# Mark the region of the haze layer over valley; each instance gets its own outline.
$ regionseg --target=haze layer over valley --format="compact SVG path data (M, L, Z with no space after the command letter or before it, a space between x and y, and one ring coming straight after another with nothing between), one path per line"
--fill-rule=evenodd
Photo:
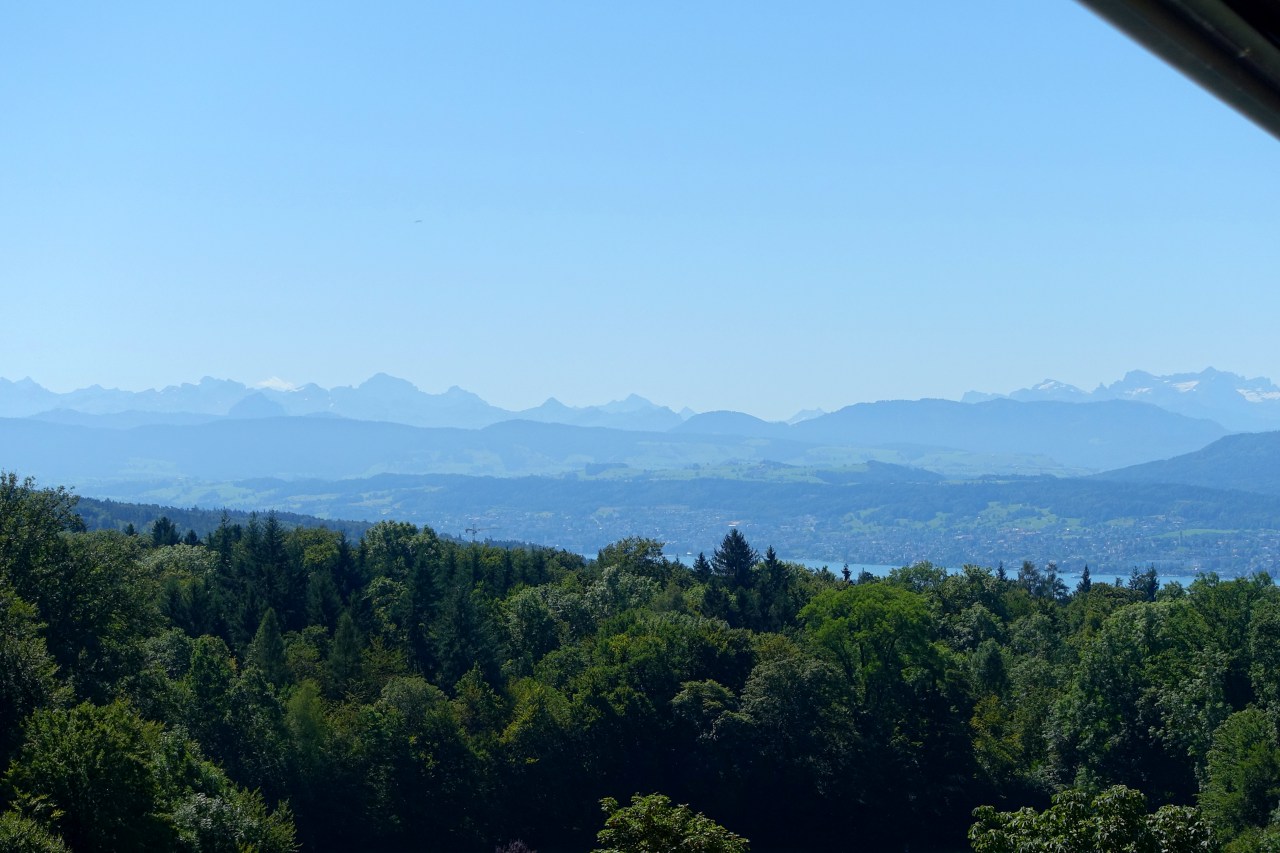
M1089 394L1051 381L1005 395L967 394L964 402L942 400L880 401L770 423L743 412L677 412L636 396L598 406L566 407L553 399L534 409L507 411L457 387L436 395L383 373L352 387L249 385L216 378L142 393L92 387L58 395L28 380L0 380L0 437L5 467L45 482L71 484L86 496L183 506L284 510L335 519L402 519L452 532L481 527L501 538L540 542L587 553L625 536L642 535L665 541L673 554L705 550L732 522L790 557L860 563L1057 561L1063 567L1128 570L1133 563L1157 562L1170 571L1244 571L1262 565L1276 553L1274 487L1256 457L1274 458L1269 440L1230 433L1280 423L1280 390L1269 381L1211 370L1163 377L1136 371ZM1195 466L1196 454L1211 454L1215 464ZM1248 462L1223 463L1244 453Z

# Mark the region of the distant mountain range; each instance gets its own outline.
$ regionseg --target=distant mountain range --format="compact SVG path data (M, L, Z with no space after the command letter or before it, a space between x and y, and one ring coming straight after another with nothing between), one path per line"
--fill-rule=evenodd
M379 373L359 385L325 388L312 383L293 388L273 383L256 386L206 377L197 382L135 392L92 386L65 393L52 392L28 378L16 381L0 378L0 416L86 426L124 428L155 424L188 425L222 419L254 419L288 416L320 416L399 423L413 426L476 429L512 420L651 432L690 430L704 434L788 436L787 427L826 420L831 413L808 408L784 422L765 422L744 413L676 411L636 395L601 405L572 407L552 398L531 409L511 410L492 405L475 394L455 386L440 394L424 392L406 380ZM1267 378L1252 378L1210 368L1200 372L1159 376L1135 369L1113 383L1088 391L1052 379L1005 394L969 391L960 402L982 403L995 401L1077 403L1120 401L1144 403L1187 417L1214 421L1230 432L1280 429L1280 387ZM945 401L883 401L876 406L914 402L937 404Z
M172 480L227 481L255 477L340 479L378 475L442 473L501 477L589 473L603 466L647 472L762 462L832 471L869 461L906 465L961 478L991 474L1080 474L1137 464L1197 450L1227 433L1221 426L1137 403L1117 401L1084 405L1003 400L971 405L949 401L926 400L860 404L795 424L768 423L737 412L696 415L664 432L614 429L511 419L478 429L430 427L336 417L232 417L120 427L118 412L108 426L97 422L61 423L39 418L0 418L0 467L49 481L97 487L115 483ZM105 491L109 495L134 498L135 492Z
M741 412L678 413L634 395L602 406L569 407L553 399L533 409L509 412L457 387L440 394L424 393L408 382L381 373L357 386L324 389L312 384L289 390L213 379L156 390L130 392L96 386L58 395L31 381L0 380L0 467L65 482L92 483L168 478L225 480L249 477L336 478L437 473L495 476L559 475L605 465L644 470L761 462L830 469L870 461L924 468L948 476L1082 474L1129 466L1194 451L1229 433L1220 423L1145 403L1168 395L1156 393L1079 404L1022 393L976 403L934 400L865 402L828 413L812 411L790 423L765 421ZM1213 371L1180 385L1240 384ZM1250 387L1259 402L1272 399L1260 380Z
M1240 375L1210 368L1200 372L1157 376L1140 370L1130 371L1120 380L1109 385L1100 385L1091 392L1049 378L1031 388L1024 388L1004 395L973 391L964 394L963 402L976 403L1002 398L1021 401L1093 402L1119 400L1142 402L1194 418L1207 418L1237 432L1280 429L1280 388L1266 377L1247 379Z
M334 416L358 420L382 421L425 427L482 428L502 421L517 420L634 430L665 430L682 422L691 412L679 413L635 395L599 406L570 407L552 398L535 408L513 411L493 406L474 394L455 386L440 394L426 393L408 381L379 373L359 385L326 389L312 383L297 388L253 387L234 381L205 377L198 382L136 392L92 386L61 394L46 389L28 378L16 382L0 378L0 417L35 418L52 422L121 428L162 423L191 424L223 418L248 419L289 416Z
M30 381L0 381L0 469L100 497L189 506L279 509L329 518L414 520L457 533L482 518L502 536L589 551L626 535L652 536L683 550L712 547L727 524L741 524L789 554L883 562L922 558L946 560L1057 559L1123 569L1137 562L1243 571L1280 557L1280 432L1234 435L1211 413L1254 426L1268 422L1280 393L1270 382L1207 371L1168 378L1139 373L1090 394L1052 382L1000 397L863 403L773 423L739 412L678 413L635 396L602 406L575 408L551 401L522 413L500 409L461 389L430 395L402 380L380 374L354 388L257 388L215 379L138 394L95 387L58 395Z
M1195 419L1139 403L1114 400L1082 406L1050 401L1023 402L1001 399L972 404L927 399L915 401L887 401L857 404L790 425L768 422L736 412L713 412L695 415L670 431L678 434L735 435L760 439L798 441L816 445L895 449L911 448L949 448L972 454L1004 454L1019 457L1046 457L1067 468L1100 470L1125 465L1124 459L1159 459L1196 449L1228 432L1211 420Z

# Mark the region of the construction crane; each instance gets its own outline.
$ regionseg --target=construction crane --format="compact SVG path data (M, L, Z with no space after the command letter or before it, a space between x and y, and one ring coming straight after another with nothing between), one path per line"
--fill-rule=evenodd
M474 544L476 540L476 534L483 531L501 529L498 527L480 527L473 526L464 528L464 533L468 533L471 534L471 540Z

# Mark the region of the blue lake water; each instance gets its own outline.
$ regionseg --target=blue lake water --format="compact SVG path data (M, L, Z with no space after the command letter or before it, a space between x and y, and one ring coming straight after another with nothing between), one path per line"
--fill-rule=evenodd
M789 559L785 561L802 565L817 572L825 567L838 576L843 568L843 562L802 559ZM855 578L864 570L877 577L885 577L899 566L860 564L849 563L849 568ZM1175 581L1187 587L1197 576L1196 572L1184 574L1159 574L1159 581L1162 586ZM1069 590L1074 590L1081 580L1082 571L1060 571L1056 574L1066 585ZM1117 576L1091 571L1091 580L1095 583L1115 583ZM1006 573L1011 578L1017 578L1017 566L1006 566ZM1129 577L1127 572L1119 576L1122 584L1127 584ZM959 572L958 568L941 567L949 573Z
M817 572L825 567L839 577L844 565L842 561L821 560L781 557L786 562L802 565ZM851 573L856 578L861 572L865 571L877 577L886 577L894 570L902 566L852 563L848 563ZM1186 587L1197 577L1199 573L1189 572L1160 572L1159 583L1163 586L1175 581ZM1119 575L1091 571L1091 580L1095 583L1115 583L1118 576L1122 585L1127 585L1129 578L1129 571ZM1067 587L1069 591L1074 591L1081 579L1082 574L1082 570L1059 570L1057 575ZM668 559L680 558L687 566L691 563L692 555L677 555L667 554ZM1007 575L1011 578L1016 578L1018 566L1006 566ZM949 573L955 573L961 570L957 567L942 567ZM595 554L587 556L594 558ZM1229 576L1223 573L1224 578Z
M795 559L788 559L784 561L800 564L812 570L817 571L825 567L837 575L842 571L844 563L825 560ZM896 566L848 563L849 567L855 577L864 571L879 577L886 577L893 570L900 567Z

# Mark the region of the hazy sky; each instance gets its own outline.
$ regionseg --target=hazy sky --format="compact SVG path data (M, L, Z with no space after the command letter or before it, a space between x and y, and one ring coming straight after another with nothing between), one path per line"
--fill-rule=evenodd
M136 390L212 377L351 385L383 370L435 392L457 383L496 404L523 408L553 395L570 404L598 403L635 392L676 408L735 408L768 417L880 398L957 397L969 388L1006 391L1052 377L1090 388L1135 367L1161 373L1216 368L1280 379L1280 144L1070 0L840 3L7 3L0 12L0 375L66 390L94 383Z

